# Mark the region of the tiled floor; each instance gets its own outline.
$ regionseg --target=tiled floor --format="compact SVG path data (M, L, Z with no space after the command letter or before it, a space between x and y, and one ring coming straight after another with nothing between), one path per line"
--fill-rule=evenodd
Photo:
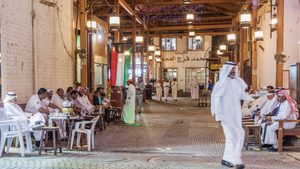
M222 157L224 146L224 138L221 127L215 122L211 116L208 108L200 108L196 101L181 98L178 102L172 101L162 103L154 101L148 102L144 104L144 110L141 116L141 120L142 126L137 127L109 124L106 130L96 135L96 150L92 152L88 152L84 150L64 150L64 153L54 157L50 152L39 157L36 153L29 155L25 158L20 158L18 154L5 154L0 160L0 169L5 168L26 168L30 169L39 168L91 168L95 169L102 168L131 168L158 168L156 169L167 168L174 169L181 168L214 169L221 168L220 163ZM277 169L282 169L286 168L291 169L300 169L299 153L271 153L264 151L255 151L251 150L244 152L243 158L247 168L252 169L272 168Z

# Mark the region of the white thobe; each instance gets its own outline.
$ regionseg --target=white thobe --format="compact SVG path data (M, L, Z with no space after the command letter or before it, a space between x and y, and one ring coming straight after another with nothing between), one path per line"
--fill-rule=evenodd
M64 107L63 104L64 101L63 98L62 98L57 94L53 94L52 99L51 99L53 104L57 106L62 109Z
M267 101L268 100L266 96L262 96L257 99L251 102L247 105L248 106L243 108L242 109L242 113L245 117L246 116L248 115L253 116L254 111L258 110L256 109L261 109ZM248 107L249 105L250 107L249 109Z
M255 124L259 124L259 126L262 122L263 117L268 114L272 112L272 109L274 104L277 100L277 96L275 96L270 100L269 98L261 108L260 113L260 115L259 116L255 116L254 118L255 122Z
M296 120L297 118L295 114L296 113L291 113L291 109L287 101L282 102L284 103L280 103L279 107L278 114L274 116L272 116L272 120L271 124L263 123L262 126L262 132L263 130L262 137L262 142L265 144L272 144L274 148L277 148L278 146L278 141L276 131L278 130L279 126L278 120ZM284 129L291 129L295 128L296 124L295 122L291 122L287 123L284 123L283 126Z
M78 98L76 99L78 103L79 103L81 108L82 108L84 112L82 113L87 114L88 114L94 111L94 107L89 101L87 97L88 96L83 95L85 96L80 97L82 96L78 96Z
M169 92L170 88L170 86L169 82L164 82L163 84L164 94L164 98L167 99L168 97Z
M199 84L196 80L192 80L190 87L191 97L191 99L198 99L199 97Z
M13 103L9 102L5 103L4 104L4 109L5 119L28 119L28 121L29 122L28 127L31 128L35 125L36 122L41 122L39 123L45 124L45 121L41 113L36 113L32 116L29 119L28 118L26 114L21 108L18 104Z
M172 89L172 96L174 100L177 100L177 94L178 86L178 82L176 81L172 81L171 85Z
M235 78L233 79L226 77L226 85L221 87L225 88L224 93L218 94L220 93L215 94L213 89L212 100L212 111L215 115L216 120L221 122L226 140L225 147L224 156L223 154L223 159L234 164L242 164L242 159L241 159L244 142L244 130L242 126L241 100L245 100L246 94L241 86L240 81L244 82L240 79Z
M155 88L156 86L156 96L158 100L161 100L162 98L162 86L160 82L157 82Z
M129 124L134 124L135 122L135 106L136 92L135 87L131 84L130 83L126 92L126 97L125 104L123 110L122 116L124 123Z
M61 138L67 137L66 136L66 128L64 120L54 120L58 127L59 127L59 131ZM53 94L51 101L51 103L52 103L62 109L65 107L63 105L64 101L58 94Z
M38 122L42 124L46 124L45 123L44 119L41 113L36 113L28 119L27 115L26 114L21 108L18 104L10 102L6 102L5 104L4 102L4 113L5 119L9 120L13 119L18 120L22 120L22 122L20 123L22 131L31 131L32 127L34 126L36 122ZM37 141L41 140L41 136L42 132L40 131L35 131L34 134L34 136ZM31 139L26 141L28 142L26 143L29 150L30 152L32 149ZM27 123L25 120L23 119L27 119ZM40 121L41 119L42 121Z

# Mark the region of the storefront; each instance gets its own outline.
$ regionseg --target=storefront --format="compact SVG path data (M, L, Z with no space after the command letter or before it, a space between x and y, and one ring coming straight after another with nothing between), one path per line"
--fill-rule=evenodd
M197 79L199 83L201 88L205 88L209 77L209 73L208 64L206 60L211 49L211 42L212 36L200 36L196 38L193 38L185 36L180 37L166 38L162 38L161 42L162 42L162 64L160 69L161 73L161 79L166 79L171 80L176 77L178 81L178 90L185 92L190 92L190 84L192 79L195 78ZM157 76L159 80L160 76Z

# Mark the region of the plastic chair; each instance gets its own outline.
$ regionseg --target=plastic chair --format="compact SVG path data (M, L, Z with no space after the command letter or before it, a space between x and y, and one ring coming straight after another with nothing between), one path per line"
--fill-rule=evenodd
M98 120L99 120L100 116L101 115L98 115L90 121L86 121L78 122L75 123L75 129L72 130L71 143L70 149L72 149L75 135L76 131L78 133L77 138L77 142L76 146L78 147L80 142L81 136L81 134L86 134L87 136L88 151L91 151L91 149L94 149L94 130ZM89 129L87 129L85 128L87 124L91 124L91 128Z
M1 158L4 149L6 140L7 140L7 152L8 152L13 140L13 138L17 138L20 144L20 152L22 157L26 156L25 155L25 149L23 137L25 136L26 139L27 151L31 153L32 151L32 144L31 140L30 131L28 127L28 120L26 119L14 119L12 120L4 120L0 121L1 136L0 147L0 156Z

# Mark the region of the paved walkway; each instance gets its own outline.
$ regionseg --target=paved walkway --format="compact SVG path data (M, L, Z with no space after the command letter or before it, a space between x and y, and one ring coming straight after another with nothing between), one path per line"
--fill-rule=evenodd
M177 102L172 101L160 103L155 101L149 102L144 105L144 111L140 119L143 125L139 127L126 126L122 125L109 125L106 130L96 135L96 150L92 152L88 152L84 150L64 151L63 155L54 156L50 152L39 157L36 153L25 158L20 158L18 154L12 153L0 158L0 169L13 168L26 168L30 169L41 168L62 168L66 169L77 168L83 168L102 169L113 168L120 169L151 168L160 169L165 168L174 169L181 168L214 169L225 168L220 165L224 147L224 138L221 127L214 121L210 114L209 109L197 107L197 102L186 99L181 99ZM292 169L300 168L299 153L271 153L264 151L257 151L252 150L244 152L243 158L247 168L252 169L272 168L277 169L281 169L285 168Z

